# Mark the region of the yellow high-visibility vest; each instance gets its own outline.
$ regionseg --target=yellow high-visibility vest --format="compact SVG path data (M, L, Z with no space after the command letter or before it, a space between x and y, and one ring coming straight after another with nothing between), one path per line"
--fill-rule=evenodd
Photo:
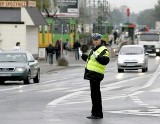
M98 73L104 74L104 73L106 66L107 65L103 65L98 62L94 57L93 54L92 54L89 59L88 61L87 59L86 68L89 70L94 71ZM96 50L95 53L97 55L101 54L102 51L106 49L106 47L104 46L102 46ZM109 53L107 50L106 53L102 56L106 56L109 57Z

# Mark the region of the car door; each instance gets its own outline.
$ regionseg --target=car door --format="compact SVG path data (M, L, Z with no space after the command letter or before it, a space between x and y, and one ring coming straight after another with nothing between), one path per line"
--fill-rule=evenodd
M29 67L31 71L31 76L33 79L36 75L38 70L38 63L34 58L31 53L28 53L28 61Z

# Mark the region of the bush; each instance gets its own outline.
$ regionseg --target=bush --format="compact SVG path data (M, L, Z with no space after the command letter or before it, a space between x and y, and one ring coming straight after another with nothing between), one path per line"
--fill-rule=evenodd
M58 66L68 66L68 61L64 58L59 58L57 62Z

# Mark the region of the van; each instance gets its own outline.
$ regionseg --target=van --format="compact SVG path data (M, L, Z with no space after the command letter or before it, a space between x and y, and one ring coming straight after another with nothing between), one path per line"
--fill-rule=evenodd
M156 56L160 56L160 32L158 31L151 31L149 32L139 32L137 36L137 40L139 45L143 45L147 53L152 54L156 54Z

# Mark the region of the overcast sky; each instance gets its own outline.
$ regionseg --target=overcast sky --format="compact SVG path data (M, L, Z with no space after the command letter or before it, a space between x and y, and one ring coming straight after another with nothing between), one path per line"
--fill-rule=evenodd
M107 0L111 5L113 8L116 7L120 7L121 5L125 5L129 7L131 12L139 13L137 12L147 9L154 8L154 5L158 3L156 2L159 0Z

